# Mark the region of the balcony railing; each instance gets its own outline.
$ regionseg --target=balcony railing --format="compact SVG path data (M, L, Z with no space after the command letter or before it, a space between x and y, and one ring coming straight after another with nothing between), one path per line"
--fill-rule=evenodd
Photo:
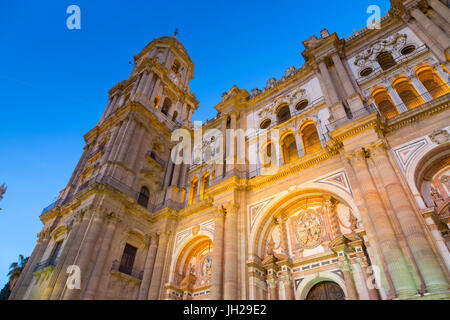
M351 122L355 121L367 115L377 112L377 108L375 106L371 105L367 105L360 109L352 112L351 115L337 119L334 120L330 123L326 125L327 131L328 133Z
M57 259L55 258L51 258L37 264L34 269L34 272L36 272L40 270L44 269L51 266L55 267L57 263Z
M121 265L119 261L118 260L114 260L112 265L111 270L114 270L121 273L126 274L135 278L141 280L143 279L143 275L144 271L139 271L129 267Z

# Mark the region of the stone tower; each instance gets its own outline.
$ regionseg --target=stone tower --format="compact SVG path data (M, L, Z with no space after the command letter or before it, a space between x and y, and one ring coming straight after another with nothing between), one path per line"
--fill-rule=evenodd
M82 299L102 296L107 288L103 288L101 278L111 268L119 268L118 261L108 261L111 253L124 251L125 244L118 240L124 232L131 238L125 242L135 249L148 251L150 244L163 239L170 226L170 219L164 219L168 223L151 234L143 234L133 231L136 226L151 231L156 211L169 214L182 206L188 165L175 165L171 160L171 134L175 129L182 128L190 130L192 115L198 103L195 97L189 90L189 83L193 76L194 66L183 45L173 36L156 39L146 46L144 50L134 57L134 67L128 80L121 81L109 91L109 102L99 122L85 137L86 144L82 155L65 189L61 191L56 202L44 210L41 218L45 225L27 268L41 274L42 284L25 291L31 281L33 272L28 272L29 276L22 278L12 297L38 297L46 299ZM70 276L78 276L79 270L81 289L70 290ZM142 278L142 271L129 270L137 279ZM149 287L139 294L146 299Z

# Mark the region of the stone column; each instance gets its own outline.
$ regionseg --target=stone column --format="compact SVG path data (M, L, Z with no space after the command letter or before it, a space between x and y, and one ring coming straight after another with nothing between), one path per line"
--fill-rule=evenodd
M424 31L417 21L413 19L408 20L410 21L406 21L408 26L419 38L420 40L428 46L433 54L438 58L441 63L445 63L446 60L446 56L441 47L439 43L437 43L434 39L430 38L428 34L424 32Z
M370 271L367 257L365 256L363 252L357 254L358 257L357 260L362 270L365 282L365 286L367 289L369 296L370 300L379 300L379 296L376 288L375 287L376 283L374 283L375 281L371 277L372 272Z
M157 248L157 242L158 238L155 235L150 238L150 242L144 268L144 273L138 295L138 300L143 300L147 299L149 292L150 284L152 276L154 265Z
M119 150L122 145L122 141L124 137L124 133L129 125L131 119L127 118L121 124L119 129L115 140L111 150L110 156L108 160L113 161L117 159Z
M424 214L424 218L426 223L427 224L432 236L445 263L446 267L450 270L450 255L449 248L446 246L445 241L434 220L432 216L433 210L432 212Z
M450 9L440 1L438 0L428 0L428 4L443 18L444 18L447 23L450 24Z
M334 53L332 56L332 59L343 85L345 91L347 95L347 97L356 94L356 92L352 84L349 76L346 70L338 53Z
M343 274L345 283L346 285L348 296L348 300L358 300L358 295L352 274L352 270L351 265L347 259L344 252L340 251L342 252L338 252L338 254L339 266Z
M23 299L24 295L29 285L33 278L33 272L37 264L41 261L42 257L46 250L51 237L49 231L45 232L41 232L38 236L39 237L36 245L28 261L25 266L19 279L15 286L8 300Z
M238 205L234 203L228 203L226 206L224 252L224 300L237 300L238 296L238 257L237 224Z
M279 300L279 295L278 278L276 274L276 273L268 276L267 280L267 284L269 293L269 300Z
M378 171L387 195L407 241L422 276L427 287L427 292L443 291L448 290L449 286L445 276L427 239L416 213L408 199L407 195L402 187L395 171L390 162L386 153L386 148L384 143L377 143L372 146L370 150L373 161Z
M200 202L201 191L203 183L203 178L200 176L199 175L197 182L197 193L195 197L197 203Z
M144 72L142 76L138 86L136 90L136 94L137 94L141 95L144 88L147 82L149 75L147 72Z
M67 240L65 247L67 251L63 253L60 257L58 264L54 270L52 276L43 296L43 300L54 299L59 299L66 283L67 276L66 271L68 266L72 265L79 249L87 228L91 219L91 213L87 211L82 211L75 219L73 228Z
M177 186L179 185L178 181L180 176L180 172L182 164L175 164L174 167L174 173L172 177L171 186Z
M227 144L226 129L227 117L228 116L224 115L221 120L222 143L222 159L220 159L220 162L222 162L217 165L218 170L216 174L218 178L222 178L224 176L225 170L225 166L224 161L226 157L226 149L227 151L226 144Z
M95 265L89 278L89 282L87 284L86 289L83 295L83 299L88 300L96 299L95 298L96 291L102 275L110 249L112 238L116 229L119 219L112 214L106 216L107 222L106 229L101 243L98 257L97 257Z
M143 76L143 75L139 74L141 75L138 75L135 81L134 87L133 88L130 94L130 98L131 97L135 94L136 94L138 88L140 83Z
M299 159L300 158L304 156L304 152L303 148L302 141L300 134L301 133L295 133L296 145L297 147Z
M78 251L73 264L74 265L78 266L81 272L81 284L80 289L69 289L66 285L64 292L63 300L71 300L80 299L83 291L86 287L89 273L90 270L89 267L91 260L91 256L94 249L103 225L104 213L102 212L95 212L90 226L86 231L86 235L83 239L79 251Z
M226 148L226 174L231 171L235 168L236 152L236 139L235 135L237 127L237 116L236 112L232 112L230 117L231 119L231 123L230 128L231 130L226 131L227 135L226 139L227 143Z
M155 300L159 299L160 292L162 280L162 276L163 272L167 248L170 232L166 231L167 232L159 232L158 246L156 255L150 287L148 297L149 300Z
M280 266L286 268L286 270L282 271L281 280L283 284L285 299L286 300L295 300L294 286L293 279L291 274L290 263L283 263L285 264L280 264Z
M357 181L367 208L368 214L374 229L381 253L383 255L397 295L401 298L408 297L416 294L417 290L416 286L408 268L406 261L393 228L390 222L368 168L366 161L367 154L364 149L348 155L354 169L358 174L356 175Z
M410 13L412 17L414 17L423 28L429 36L433 38L441 45L444 51L448 56L447 52L450 46L450 40L448 36L437 26L418 8L413 8Z
M396 107L399 112L402 113L408 111L408 110L395 89L389 84L386 88Z
M422 98L427 102L431 101L433 99L430 94L426 88L422 83L417 77L415 74L412 74L410 78L411 81L413 86L419 95L418 99L420 99Z
M136 122L132 119L130 119L130 121L129 125L125 131L123 140L121 142L121 146L120 150L118 154L117 161L123 163L128 153L127 151L129 150L130 146L130 142L134 134L136 127Z
M319 67L323 81L324 81L324 85L327 90L328 95L330 100L330 104L333 105L339 102L339 98L338 98L336 90L330 75L329 72L328 68L326 65L324 60L323 60L319 62Z
M151 85L154 79L154 73L152 72L150 72L148 76L147 81L145 85L142 93L145 97L149 98L148 96L150 92L151 88Z
M212 266L211 289L211 300L221 300L223 297L223 262L224 256L223 252L224 240L224 213L223 208L219 207L215 208L214 217L214 238L212 258Z

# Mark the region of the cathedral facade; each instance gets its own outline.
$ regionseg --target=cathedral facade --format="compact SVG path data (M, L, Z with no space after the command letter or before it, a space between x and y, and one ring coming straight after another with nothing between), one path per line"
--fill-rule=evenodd
M344 40L326 30L303 42L305 62L301 68L289 67L281 80L271 78L264 89L247 90L233 86L215 107L218 115L201 125L192 124L192 116L199 103L188 87L194 73L194 65L185 49L175 36L155 39L136 58L130 78L115 85L109 92L109 102L98 124L86 134L84 152L67 185L60 193L58 200L43 211L40 217L44 225L34 250L9 299L143 299L198 300L202 299L283 300L324 299L450 299L450 113L449 109L450 9L440 0L392 0L391 10L380 20L380 28L360 30Z

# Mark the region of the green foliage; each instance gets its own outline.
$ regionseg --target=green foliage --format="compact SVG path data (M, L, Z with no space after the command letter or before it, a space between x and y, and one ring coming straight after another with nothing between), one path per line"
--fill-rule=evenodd
M8 300L9 297L11 293L9 282L3 287L3 288L0 292L0 300Z

